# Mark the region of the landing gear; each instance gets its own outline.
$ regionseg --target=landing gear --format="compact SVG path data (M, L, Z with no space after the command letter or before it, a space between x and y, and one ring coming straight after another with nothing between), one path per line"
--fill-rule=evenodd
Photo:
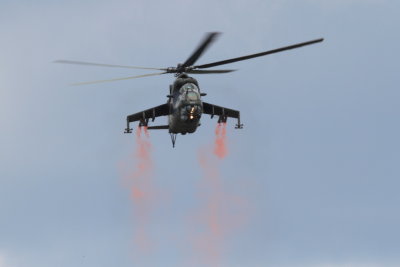
M177 134L176 133L170 133L172 144L174 149L176 140Z

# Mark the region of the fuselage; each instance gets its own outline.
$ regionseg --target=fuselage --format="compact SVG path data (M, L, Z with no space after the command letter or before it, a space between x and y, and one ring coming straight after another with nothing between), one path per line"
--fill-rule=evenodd
M170 87L170 98L169 102L171 110L168 120L169 120L169 133L179 133L183 134L195 132L199 125L203 107L202 106L201 96L197 81L193 78L186 75L180 75Z

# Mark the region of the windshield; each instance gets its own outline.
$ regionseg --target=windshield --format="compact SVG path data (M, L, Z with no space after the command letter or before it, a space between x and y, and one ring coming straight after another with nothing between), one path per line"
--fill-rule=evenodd
M181 87L180 92L183 93L186 91L186 92L189 91L194 91L198 92L199 90L195 84L191 83L187 83L185 84Z
M192 91L188 91L187 94L187 100L192 101L197 101L199 98L198 94L196 92Z

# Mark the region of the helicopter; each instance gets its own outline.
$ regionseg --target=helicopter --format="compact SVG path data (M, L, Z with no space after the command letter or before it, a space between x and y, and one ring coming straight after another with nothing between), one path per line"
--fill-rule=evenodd
M279 48L258 53L199 65L194 65L201 56L220 34L219 32L209 32L203 39L198 46L185 62L179 64L175 67L161 68L153 68L132 66L105 64L79 61L65 60L56 60L55 63L71 64L106 67L153 70L158 70L162 72L112 79L76 83L72 85L83 85L132 79L167 74L174 74L176 78L174 82L169 87L168 99L166 103L161 105L144 110L127 116L127 125L124 133L132 133L132 128L130 128L130 123L138 121L140 127L145 127L149 130L159 130L163 129L168 130L171 137L172 145L175 148L176 138L178 134L194 133L200 124L200 119L203 114L207 114L213 117L218 115L218 123L226 123L229 116L237 120L236 129L242 129L243 125L240 120L240 111L212 104L202 101L201 97L206 95L206 93L201 92L198 81L187 74L218 74L227 73L235 71L234 69L207 69L213 67L250 59L318 43L323 41L323 38L313 40ZM163 125L149 126L149 119L154 123L155 117L168 116L168 125Z

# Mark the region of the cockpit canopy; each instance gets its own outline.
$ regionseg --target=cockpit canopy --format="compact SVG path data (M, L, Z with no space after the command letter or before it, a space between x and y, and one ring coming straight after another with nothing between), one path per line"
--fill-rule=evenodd
M195 101L199 100L199 95L196 93L192 91L188 91L190 92L187 92L187 100L190 101Z
M183 93L186 91L194 91L199 92L199 90L197 86L193 83L186 83L180 88L180 92Z
M193 83L185 83L180 89L180 93L186 95L186 100L191 101L196 101L200 100L200 96L198 87Z

